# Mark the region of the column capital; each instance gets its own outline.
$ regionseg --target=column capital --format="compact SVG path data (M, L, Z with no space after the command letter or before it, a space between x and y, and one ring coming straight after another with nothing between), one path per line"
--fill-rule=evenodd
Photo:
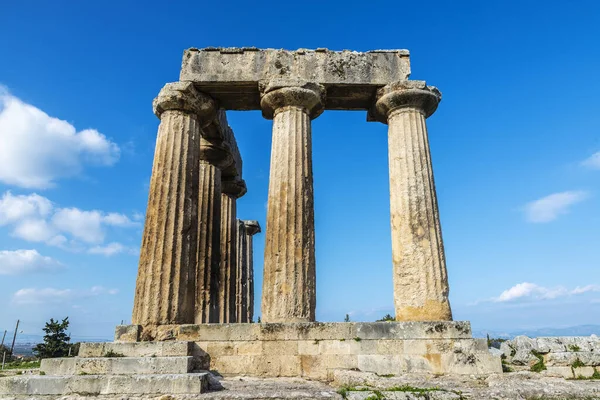
M259 88L261 95L261 105L263 117L267 119L273 119L278 112L286 107L298 107L306 109L311 119L318 117L324 110L325 96L325 91L324 87L316 83L301 81L287 81L271 80L271 81L259 83Z
M427 86L425 81L398 81L380 88L377 92L377 99L375 104L369 113L369 120L372 120L387 123L388 118L391 113L397 110L407 108L417 109L424 114L426 118L433 114L437 108L438 104L441 99L441 93L435 86Z
M214 100L209 96L198 91L194 86L192 82L174 82L172 83L167 83L161 90L153 102L153 110L155 115L160 118L163 112L171 110L177 110L196 115L201 122L202 127L209 124L216 114L216 105Z
M259 222L255 220L241 220L240 222L245 226L246 232L248 235L252 236L256 234L261 232L261 228Z
M233 178L235 179L226 179L222 180L221 189L222 187L222 193L235 197L236 199L243 196L247 191L246 184L244 180L238 177Z
M201 136L200 141L200 161L205 161L221 169L228 167L229 165L233 163L233 158L226 142L209 140Z

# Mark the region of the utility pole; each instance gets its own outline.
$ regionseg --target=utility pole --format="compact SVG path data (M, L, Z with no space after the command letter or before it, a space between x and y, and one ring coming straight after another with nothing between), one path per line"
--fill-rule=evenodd
M2 339L2 343L1 341L0 346L4 345L4 341L7 333L7 329L6 331L5 329L4 334Z
M20 320L17 320L16 326L15 330L11 347L10 353L11 357L13 356L13 352L16 338L18 330L18 325L19 327Z

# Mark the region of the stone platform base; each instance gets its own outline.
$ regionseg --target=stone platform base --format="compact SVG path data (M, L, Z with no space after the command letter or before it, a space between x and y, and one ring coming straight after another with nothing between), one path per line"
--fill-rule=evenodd
M407 373L482 375L502 372L500 358L489 353L485 339L472 339L469 322L383 322L379 323L307 323L285 324L218 324L163 326L152 329L145 329L139 326L118 326L114 343L81 343L78 357L41 360L41 376L17 376L0 378L0 399L25 397L29 399L82 394L93 396L128 395L132 398L164 395L194 396L209 390L219 390L220 385L207 369L224 376L277 377L292 377L326 381L334 380L336 372L352 370L375 373L381 376L399 375Z
M502 372L500 358L489 353L485 339L472 339L470 324L466 322L446 321L438 322L319 323L263 324L216 324L163 326L148 328L135 325L117 327L114 346L118 343L136 342L142 344L147 339L163 343L185 341L193 344L186 355L194 356L195 368L215 370L224 375L242 375L262 377L301 377L320 380L331 380L331 371L338 369L352 369L385 375L417 372L441 374L486 374Z

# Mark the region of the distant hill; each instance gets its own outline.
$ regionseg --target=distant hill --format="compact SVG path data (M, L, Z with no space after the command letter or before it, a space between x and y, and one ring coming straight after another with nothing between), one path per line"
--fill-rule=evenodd
M531 337L554 336L589 336L593 334L600 335L600 325L578 325L580 326L553 328L528 329L505 331L505 332L494 330L477 330L473 331L473 337L485 337L488 335L493 338L503 338L510 339L522 335Z

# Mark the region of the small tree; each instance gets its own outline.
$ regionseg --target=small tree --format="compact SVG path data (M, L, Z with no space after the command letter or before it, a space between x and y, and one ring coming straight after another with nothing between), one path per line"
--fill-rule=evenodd
M383 318L376 321L377 322L391 322L395 321L395 317L391 316L390 314L386 314Z
M5 345L0 345L0 364L4 353L6 353L6 359L9 360L10 360L11 355L10 348Z
M350 319L349 314L346 314L344 320L344 322L350 322Z
M42 329L46 333L44 336L44 342L36 345L33 350L35 355L40 358L45 358L64 357L68 355L70 337L66 332L69 325L68 316L60 322L51 318L50 321L45 324L45 328Z

